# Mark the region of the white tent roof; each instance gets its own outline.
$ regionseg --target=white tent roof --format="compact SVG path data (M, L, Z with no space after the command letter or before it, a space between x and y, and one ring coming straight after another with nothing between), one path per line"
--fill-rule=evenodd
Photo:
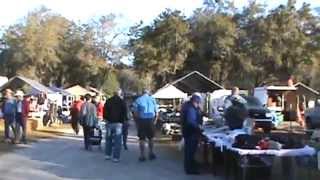
M286 91L293 91L297 90L297 88L293 86L268 86L264 87L258 87L254 89L258 89L269 90Z
M95 95L95 93L88 90L83 87L80 86L80 85L77 85L73 86L67 89L65 89L65 91L75 96L81 96L87 94L89 94L93 96Z
M160 89L154 94L152 96L157 99L183 99L187 98L187 94L178 89L172 85L167 85L165 86Z

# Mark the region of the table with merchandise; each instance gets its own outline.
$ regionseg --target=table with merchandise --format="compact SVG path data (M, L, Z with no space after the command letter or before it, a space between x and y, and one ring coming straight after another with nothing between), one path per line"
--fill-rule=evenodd
M245 178L255 173L255 176L266 176L271 173L275 159L280 160L283 168L282 170L284 178L291 178L289 173L287 174L292 163L290 162L297 159L306 161L315 155L316 150L313 148L303 144L303 135L299 134L281 134L277 133L265 134L256 134L250 135L241 129L232 131L227 128L205 128L202 134L205 142L209 147L205 147L206 151L211 150L212 154L212 170L215 175L218 168L221 168L221 163L223 168L224 173L227 178L232 174L237 179L247 179ZM209 155L205 155L206 159Z

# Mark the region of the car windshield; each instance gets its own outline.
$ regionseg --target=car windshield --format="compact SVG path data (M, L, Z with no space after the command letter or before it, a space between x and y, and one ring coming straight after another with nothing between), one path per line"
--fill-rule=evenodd
M261 102L256 98L251 96L244 96L243 98L247 101L247 105L253 107L251 106L258 107L262 107L263 106Z

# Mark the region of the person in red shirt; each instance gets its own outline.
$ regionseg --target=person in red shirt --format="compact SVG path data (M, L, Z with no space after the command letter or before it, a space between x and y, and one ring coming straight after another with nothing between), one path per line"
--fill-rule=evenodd
M18 90L16 94L17 100L17 104L16 123L16 137L15 142L18 143L20 142L20 139L18 139L20 134L20 127L22 128L22 132L21 139L24 144L28 143L27 142L26 138L27 134L27 122L28 116L30 109L30 96L28 95L24 95L24 93L22 91Z
M84 102L84 99L81 95L80 99L74 102L71 108L71 124L72 128L75 132L77 135L79 132L79 123L80 111L82 106Z
M100 100L97 104L97 117L99 121L103 121L104 106L104 100L102 97L101 102Z
M25 95L24 99L22 103L22 120L23 124L22 128L23 126L22 137L22 142L26 144L27 142L26 135L27 137L27 122L30 110L30 97L29 95Z

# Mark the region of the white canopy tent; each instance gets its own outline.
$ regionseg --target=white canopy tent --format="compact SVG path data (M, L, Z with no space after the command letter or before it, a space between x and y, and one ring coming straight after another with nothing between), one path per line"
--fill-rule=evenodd
M175 86L169 84L161 88L157 91L152 96L157 99L185 99L189 96L188 95L175 87Z

